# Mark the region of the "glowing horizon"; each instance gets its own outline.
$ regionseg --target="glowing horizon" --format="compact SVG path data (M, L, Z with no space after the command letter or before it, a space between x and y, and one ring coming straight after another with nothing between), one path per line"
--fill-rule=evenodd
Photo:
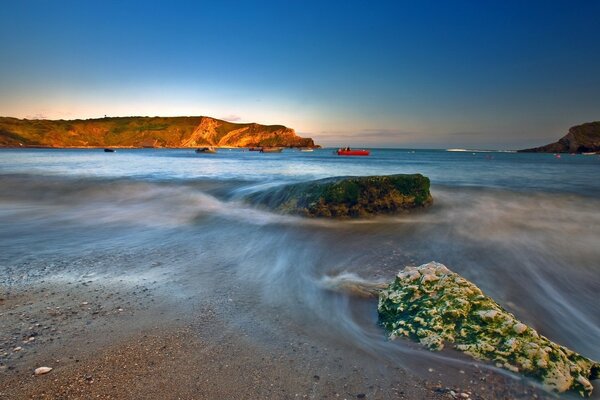
M594 17L600 13L600 3L543 2L525 5L515 2L490 5L460 3L429 5L397 2L367 6L357 1L334 5L268 3L261 6L244 2L214 4L156 3L150 6L145 2L85 4L67 1L52 3L33 1L5 4L7 18L0 31L8 39L0 44L6 62L0 64L0 115L20 118L33 117L52 119L100 118L104 116L164 116L203 115L239 122L285 125L323 145L450 148L457 147L512 149L543 145L564 135L570 126L600 119L600 75L595 71L600 59L597 49L600 33ZM224 14L231 24L222 23Z

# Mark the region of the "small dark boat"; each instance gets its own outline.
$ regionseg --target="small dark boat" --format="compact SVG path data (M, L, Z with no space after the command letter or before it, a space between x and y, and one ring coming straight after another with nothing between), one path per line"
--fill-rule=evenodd
M258 152L262 151L262 147L250 147L249 146L248 151L260 151Z
M281 153L283 149L282 147L263 147L260 151L260 152L265 153Z
M370 151L362 149L352 149L348 147L344 148L341 148L337 150L337 155L344 156L366 156L370 155Z
M204 148L199 148L194 151L197 153L204 153L213 154L217 152L215 148L213 147L202 147Z
M104 152L111 153L115 152L117 150L109 148L105 148L104 151Z

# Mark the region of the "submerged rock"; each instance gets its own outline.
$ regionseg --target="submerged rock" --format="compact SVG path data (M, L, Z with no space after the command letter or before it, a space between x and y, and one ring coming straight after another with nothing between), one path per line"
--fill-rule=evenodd
M428 177L418 174L408 175L401 174L397 175L358 177L345 177L329 178L308 182L286 185L279 188L251 196L250 199L280 212L291 214L297 214L312 217L360 217L394 213L400 211L423 207L432 204L432 198L429 190L430 184Z
M418 267L406 267L388 288L380 292L378 309L381 323L388 331L391 339L401 336L406 336L421 343L432 350L441 350L446 343L452 343L454 348L478 359L494 361L497 366L538 379L549 389L559 392L573 390L584 396L589 396L593 389L590 380L599 378L600 364L553 342L521 322L486 295L475 285L451 271L442 264L432 262Z

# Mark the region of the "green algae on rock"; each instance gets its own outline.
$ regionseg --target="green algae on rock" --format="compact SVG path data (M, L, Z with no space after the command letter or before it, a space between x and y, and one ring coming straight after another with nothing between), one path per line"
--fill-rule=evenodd
M407 175L403 174L396 175L357 177L336 177L301 183L285 185L280 188L251 196L251 199L280 212L313 217L362 217L380 214L389 214L404 210L424 207L432 203L432 199L429 189L430 183L428 178L420 174Z
M417 267L407 267L399 273L391 285L380 292L378 308L380 321L388 331L391 339L402 335L417 341L432 350L441 350L445 343L452 343L454 348L478 359L494 361L497 366L538 379L547 389L562 392L573 390L584 396L589 396L594 388L589 381L600 376L600 364L553 342L521 322L486 295L475 285L439 263L433 262Z

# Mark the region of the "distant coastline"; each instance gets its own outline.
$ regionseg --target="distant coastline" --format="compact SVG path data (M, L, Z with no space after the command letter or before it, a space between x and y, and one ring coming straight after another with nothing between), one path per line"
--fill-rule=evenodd
M600 121L595 121L571 127L566 135L556 142L547 145L534 148L519 150L519 152L540 153L595 153L600 152Z
M234 123L204 116L196 117L122 117L81 120L34 120L0 117L0 147L7 148L189 148L205 146L212 146L224 148L266 147L318 147L311 138L303 138L297 135L293 129L280 125L263 125L255 123Z

